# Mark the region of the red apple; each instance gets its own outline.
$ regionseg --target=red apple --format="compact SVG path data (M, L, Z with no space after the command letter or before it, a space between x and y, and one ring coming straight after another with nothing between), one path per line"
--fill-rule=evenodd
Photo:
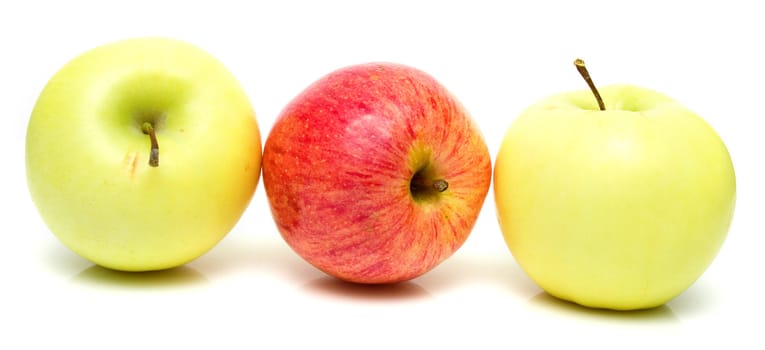
M465 241L473 227L488 191L492 172L490 155L482 134L463 106L436 80L422 71L403 65L388 63L371 63L346 67L330 73L311 85L287 105L274 124L265 144L263 159L263 180L273 217L283 238L298 255L322 271L343 280L361 283L390 283L408 280L424 274L453 254Z

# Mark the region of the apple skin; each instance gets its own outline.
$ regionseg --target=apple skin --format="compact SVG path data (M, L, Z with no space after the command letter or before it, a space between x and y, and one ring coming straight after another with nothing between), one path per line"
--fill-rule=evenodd
M499 221L507 244L518 263L535 282L551 295L590 307L624 310L649 308L663 305L689 287L705 270L717 254L727 234L734 213L736 184L731 158L723 142L711 127L697 115L661 93L631 85L613 85L599 89L606 105L606 111L599 111L592 93L586 90L552 96L525 110L507 131L496 160L494 179L494 192Z
M159 270L182 265L205 253L226 235L239 219L251 199L259 179L261 151L259 130L252 107L240 84L221 63L204 51L187 43L165 38L136 38L110 43L93 49L75 58L58 71L46 85L35 104L28 126L26 140L26 163L28 186L34 203L49 229L71 250L94 263L108 268L127 271ZM150 139L141 129L144 121L154 122L159 148L159 167L149 167Z
M371 284L400 282L422 275L453 254L467 238L478 216L491 183L491 159L482 134L463 106L438 82L422 71L399 64L383 62L344 67L319 79L291 101L279 115L265 143L263 158L263 180L273 217L283 238L294 251L309 263L328 274L346 281ZM412 179L431 181L441 179L448 181L448 188L442 192L421 188L411 191Z

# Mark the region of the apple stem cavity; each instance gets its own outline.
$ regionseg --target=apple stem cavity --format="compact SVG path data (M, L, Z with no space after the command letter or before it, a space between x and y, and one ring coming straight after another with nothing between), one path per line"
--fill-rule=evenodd
M578 58L573 62L580 74L585 80L596 99L600 110L602 111L606 110L605 105L599 92L594 84L588 71L583 60Z
M410 194L416 199L420 201L429 201L438 199L438 194L444 192L448 189L449 185L447 181L443 179L436 179L434 180L422 171L417 171L410 181Z
M152 167L158 167L159 163L159 148L155 130L153 124L150 122L144 122L142 125L142 132L150 137L151 147L149 161L149 165Z

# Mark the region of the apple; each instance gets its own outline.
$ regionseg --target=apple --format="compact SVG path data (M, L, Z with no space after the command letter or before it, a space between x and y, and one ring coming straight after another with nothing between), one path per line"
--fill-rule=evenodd
M398 282L412 279L425 273L450 256L464 243L473 227L488 191L491 179L491 159L483 136L466 110L446 88L423 71L400 64L382 62L347 66L322 77L289 102L277 118L266 140L263 156L263 180L272 215L284 240L302 258L325 273L345 281L373 284Z
M249 203L259 180L261 154L259 130L253 109L241 85L222 64L208 53L187 43L165 38L136 38L111 43L95 48L73 59L56 73L41 92L30 117L26 138L26 168L29 191L41 217L55 236L72 251L96 264L113 269L128 271L158 270L183 265L208 251L232 229Z
M614 85L596 89L580 59L576 63L595 95L586 90L557 94L542 100L522 112L507 130L496 159L494 178L494 192L499 222L507 245L522 269L546 292L556 297L590 307L627 310L660 306L686 290L705 270L717 254L727 234L734 212L736 184L731 158L721 138L701 117L664 94L638 86Z

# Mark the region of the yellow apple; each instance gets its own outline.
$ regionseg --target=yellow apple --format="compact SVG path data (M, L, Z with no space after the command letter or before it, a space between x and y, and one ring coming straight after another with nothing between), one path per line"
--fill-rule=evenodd
M72 60L56 73L42 91L34 107L27 129L26 160L28 185L33 200L42 218L53 233L74 252L104 267L129 271L158 270L182 265L205 253L226 235L239 219L251 199L259 179L261 152L259 129L249 100L239 83L218 60L195 46L175 40L158 38L139 38L110 43L87 52Z
M520 266L537 284L551 295L587 306L622 310L648 308L662 305L689 287L705 270L715 257L725 239L734 211L736 182L731 158L722 140L702 118L661 93L637 86L613 85L600 89L605 110L601 110L589 90L558 94L543 100L524 111L507 130L496 160L494 179L494 191L499 221L506 243Z

